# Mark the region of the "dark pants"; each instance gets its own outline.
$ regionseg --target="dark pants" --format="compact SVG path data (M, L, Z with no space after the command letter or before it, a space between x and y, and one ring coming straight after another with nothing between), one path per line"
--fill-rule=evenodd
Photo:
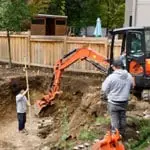
M18 127L19 131L23 130L25 128L26 118L26 113L17 113L18 121Z
M124 136L126 124L126 113L127 103L121 104L116 105L111 103L108 103L108 108L111 118L111 122L112 132L115 132L115 129L118 129L119 130L121 135Z

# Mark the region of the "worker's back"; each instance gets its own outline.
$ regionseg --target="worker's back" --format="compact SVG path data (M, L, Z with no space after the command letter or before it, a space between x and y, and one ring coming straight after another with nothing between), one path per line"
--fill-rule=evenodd
M104 90L107 88L108 88L106 92L107 92L108 100L109 102L118 101L122 101L120 102L127 101L129 96L129 95L132 84L132 77L126 70L118 69L116 70L110 75L109 75L105 81L106 82L103 82L102 86L102 90L106 91Z

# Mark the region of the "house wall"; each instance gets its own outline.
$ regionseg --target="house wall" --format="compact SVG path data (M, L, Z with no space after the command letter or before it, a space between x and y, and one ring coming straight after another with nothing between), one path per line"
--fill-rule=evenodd
M124 26L127 27L129 26L129 21L130 23L129 19L130 21L130 16L132 16L133 10L132 12L133 0L126 0L125 3L125 19Z
M32 22L31 27L31 34L34 35L66 35L67 31L67 19L65 18L43 18L37 17L39 18L35 18Z
M67 20L65 19L57 18L59 19L55 19L55 35L66 35L67 33Z
M132 19L132 24L131 26L150 26L150 14L149 16L150 12L150 0L126 0L125 5L126 6L125 9L125 19L124 26L126 27L130 26L130 19L131 21Z
M40 23L33 23L31 25L31 34L34 35L45 35L46 33L46 18L36 18L36 20L35 18L36 22L39 20L41 20ZM41 23L41 21L42 21L42 22Z
M150 26L150 0L137 0L136 8L137 7L135 14L135 24L133 25L138 26Z

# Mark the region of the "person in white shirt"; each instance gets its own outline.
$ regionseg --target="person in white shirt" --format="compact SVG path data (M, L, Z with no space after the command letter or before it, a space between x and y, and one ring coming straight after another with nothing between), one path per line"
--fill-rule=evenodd
M25 95L28 91L28 90L27 88L24 92L23 88L22 90L20 90L19 94L16 95L16 106L17 112L18 124L18 128L19 132L25 133L26 132L25 128L26 118L26 112L27 108L26 105L30 106L30 104L27 99Z

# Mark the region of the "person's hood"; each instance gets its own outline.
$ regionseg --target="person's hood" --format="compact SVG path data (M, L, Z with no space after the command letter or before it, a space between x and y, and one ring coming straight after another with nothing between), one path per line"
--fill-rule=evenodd
M118 69L114 71L114 74L118 75L120 79L126 80L128 77L128 72L126 70Z

